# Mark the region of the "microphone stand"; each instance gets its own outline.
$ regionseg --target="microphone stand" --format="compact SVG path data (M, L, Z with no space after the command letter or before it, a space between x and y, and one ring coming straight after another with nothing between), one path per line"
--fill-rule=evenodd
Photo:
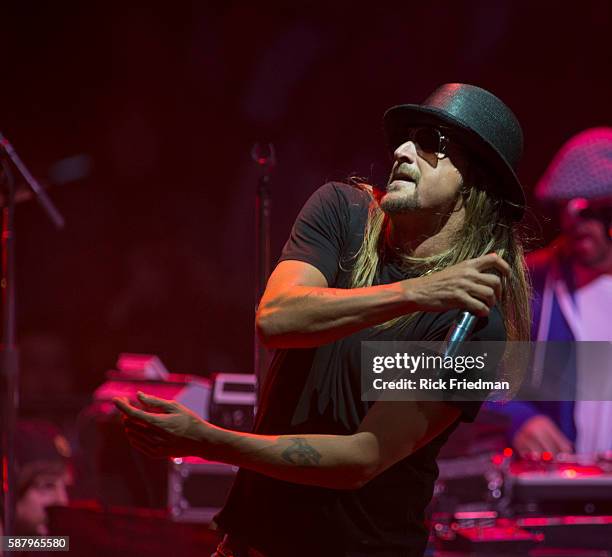
M255 296L255 313L265 288L270 272L270 231L271 209L271 195L269 186L272 172L276 164L276 159L274 147L272 143L265 144L257 143L253 146L251 153L252 157L261 170L256 192L256 273ZM257 400L259 400L269 361L269 353L259 340L257 334L254 332L254 367L257 384Z
M0 348L0 438L0 452L2 456L2 493L4 517L4 535L13 535L15 526L14 515L16 500L16 480L14 438L17 420L19 375L18 346L16 340L16 315L15 258L15 234L14 223L16 187L15 177L10 162L16 167L57 229L64 227L64 220L43 189L29 172L7 139L0 132L0 165L2 169L2 183L6 188L5 203L2 209L2 275L0 285L2 292L2 344Z

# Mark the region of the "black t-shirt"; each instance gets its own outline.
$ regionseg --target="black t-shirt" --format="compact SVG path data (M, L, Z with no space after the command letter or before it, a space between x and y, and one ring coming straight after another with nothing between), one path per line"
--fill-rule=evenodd
M438 471L435 460L440 448L460 421L472 421L480 408L480 402L462 402L459 420L431 442L391 467L358 490L337 490L281 481L244 469L240 469L225 506L215 519L221 528L271 557L304 556L352 556L402 557L422 555L428 539L424 521L424 510L431 498ZM441 340L459 312L451 311L446 313L424 313L402 330L369 328L318 348L277 350L265 382L254 431L260 434L354 434L372 403L361 401L360 364L360 344L362 340ZM279 260L303 260L319 269L331 287L347 288L355 256L362 242L370 198L367 193L356 187L340 183L327 183L314 193L300 212ZM506 340L502 317L495 308L487 319L482 319L470 340ZM410 277L393 258L384 258L375 285L394 282Z

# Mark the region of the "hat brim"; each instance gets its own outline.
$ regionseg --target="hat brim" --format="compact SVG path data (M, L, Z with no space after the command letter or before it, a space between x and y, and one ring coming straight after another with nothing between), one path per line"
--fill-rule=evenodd
M392 152L406 140L406 132L409 127L428 125L441 125L451 128L455 131L461 142L472 154L476 156L491 173L501 181L494 186L499 196L509 201L514 220L519 221L523 218L526 201L523 188L514 170L494 145L487 141L462 120L439 109L413 104L406 104L392 107L385 112L383 120L388 145Z

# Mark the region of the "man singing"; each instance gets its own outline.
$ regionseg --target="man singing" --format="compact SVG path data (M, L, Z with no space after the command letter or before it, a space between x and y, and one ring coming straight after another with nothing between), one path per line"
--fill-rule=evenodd
M448 83L437 89L423 104L395 106L387 111L383 122L394 160L386 190L330 182L316 191L302 209L264 292L256 317L257 331L267 347L277 349L262 391L254 434L224 430L196 417L178 403L139 394L143 410L117 399L132 444L151 456L196 455L241 467L227 503L215 519L226 536L216 552L218 556L264 555L268 557L308 556L422 556L428 538L423 513L432 495L438 451L460 421L472 421L479 409L479 402L363 402L360 390L360 343L364 340L442 340L461 309L480 317L470 340L528 339L529 310L522 249L513 229L522 216L525 197L515 172L522 150L522 131L514 115L496 96L475 86Z

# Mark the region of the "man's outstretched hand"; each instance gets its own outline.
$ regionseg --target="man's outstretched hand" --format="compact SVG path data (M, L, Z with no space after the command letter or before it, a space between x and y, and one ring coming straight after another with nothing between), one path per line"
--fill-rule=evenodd
M204 450L207 430L213 427L187 408L176 401L166 400L139 392L137 396L142 408L138 408L130 403L126 397L115 397L113 401L118 409L122 412L125 430L132 445L149 456L160 458L165 457L200 456Z

